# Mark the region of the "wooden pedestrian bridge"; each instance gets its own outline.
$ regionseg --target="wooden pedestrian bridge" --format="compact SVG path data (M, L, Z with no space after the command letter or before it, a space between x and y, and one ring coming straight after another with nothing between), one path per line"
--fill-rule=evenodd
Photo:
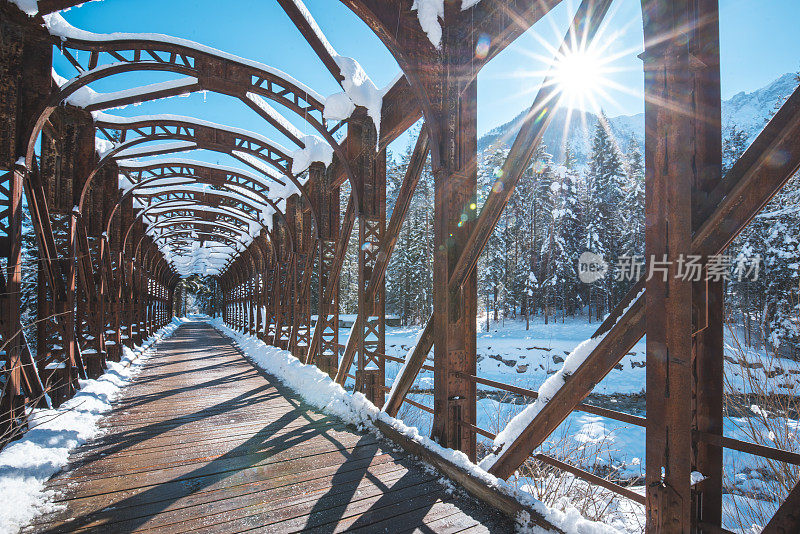
M441 475L420 465L418 460L372 433L360 432L303 404L302 398L255 368L229 340L208 324L188 322L155 349L133 384L129 385L102 424L105 435L76 449L65 469L47 483L47 487L57 492L56 502L65 506L54 514L39 517L23 532L246 532L471 532L512 532L513 521L485 504L453 493L438 481Z
M46 483L60 509L32 519L25 532L233 531L506 532L531 523L552 531L611 530L546 508L514 487L519 469L543 464L639 508L647 533L718 533L723 529L723 451L732 450L796 466L799 454L724 436L724 283L677 276L678 258L719 256L800 168L800 89L792 93L737 162L723 173L718 0L642 0L645 131L645 257L672 259L665 276L639 280L615 305L594 334L536 391L478 376L476 338L478 262L522 176L533 171L532 159L563 100L557 77L559 62L594 45L613 0L581 0L534 97L491 187L478 190L478 74L484 66L529 30L552 34L546 19L562 0L324 0L315 4L335 4L393 57L401 72L387 87L378 89L356 59L339 54L302 0L274 0L276 10L304 39L335 91L325 96L275 67L181 38L149 33L96 33L70 25L74 14L106 9L105 3L80 0L0 0L0 446L31 433L33 409L58 409L152 335L185 313L192 283L203 280L209 313L243 336L307 366L330 386L353 384L351 399L375 414L367 432L303 403L321 382L294 391L257 369L231 341L207 324L189 321L156 347L102 424L104 434L74 450L63 470ZM406 358L387 355L385 274L426 164L433 174L432 312ZM647 429L643 492L541 452L541 446L575 410ZM585 399L646 333L646 417L587 404ZM108 111L203 92L253 114L256 132L194 116L113 114ZM477 387L513 393L531 403L497 434L477 424ZM392 209L387 210L387 147L419 122L420 128ZM357 313L346 341L339 339L340 281L348 250L357 257ZM763 532L800 532L800 486L792 482ZM394 418L410 405L431 419L431 436L415 435ZM433 373L432 403L408 398L421 371ZM258 49L281 55L284 43L259 43ZM386 361L403 364L397 376L387 380ZM268 29L240 40L272 38ZM6 506L17 506L14 495L2 495Z

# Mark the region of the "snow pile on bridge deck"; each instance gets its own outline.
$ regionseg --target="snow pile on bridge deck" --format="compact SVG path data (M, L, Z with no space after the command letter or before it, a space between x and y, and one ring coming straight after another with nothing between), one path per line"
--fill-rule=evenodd
M0 532L15 532L28 523L36 516L56 510L58 505L52 502L53 492L45 490L45 482L67 464L69 454L75 448L100 434L98 423L104 414L111 410L113 401L124 387L131 383L149 354L151 346L156 342L171 335L184 320L174 319L171 323L161 329L133 351L125 346L122 362L107 362L108 370L97 379L80 381L81 390L57 409L35 409L29 419L30 428L21 439L7 446L0 454L0 493L10 497L0 502Z
M379 420L438 455L468 472L488 486L493 487L516 499L524 505L539 512L550 523L566 532L580 534L604 534L620 532L611 526L585 519L576 509L570 508L565 512L550 508L534 498L530 493L520 490L497 478L471 462L463 452L443 447L428 437L421 435L416 427L409 427L399 420L391 417L371 403L363 394L358 392L351 394L315 366L304 364L289 352L267 344L255 337L235 331L224 324L220 318L210 320L211 325L232 339L251 361L255 365L276 378L293 390L312 406L362 430L368 430L382 436L373 421ZM537 527L532 530L526 525L520 525L523 532L547 532Z

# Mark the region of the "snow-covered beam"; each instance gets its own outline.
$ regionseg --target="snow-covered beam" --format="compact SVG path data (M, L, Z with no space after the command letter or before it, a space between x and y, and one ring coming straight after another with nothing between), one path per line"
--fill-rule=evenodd
M380 138L382 105L383 97L392 85L383 90L378 89L358 62L353 58L341 56L330 43L302 0L277 0L303 36L343 89L345 93L340 93L329 96L325 103L324 118L336 120L345 120L351 116L356 106L365 107L373 120Z
M278 0L278 2L322 62L340 85L344 80L344 76L335 58L338 55L306 7L301 0Z

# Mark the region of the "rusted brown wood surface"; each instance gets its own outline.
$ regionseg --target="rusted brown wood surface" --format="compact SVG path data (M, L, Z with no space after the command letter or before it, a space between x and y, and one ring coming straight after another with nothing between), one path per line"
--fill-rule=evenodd
M112 413L100 423L107 432L73 452L68 467L48 483L62 509L36 520L24 532L127 532L143 530L172 533L198 530L212 532L278 532L315 531L412 532L511 531L514 527L504 518L470 500L449 495L437 481L439 475L421 469L415 461L368 434L357 432L333 418L313 411L271 377L258 372L228 340L205 323L188 323L159 345L134 383L125 390Z

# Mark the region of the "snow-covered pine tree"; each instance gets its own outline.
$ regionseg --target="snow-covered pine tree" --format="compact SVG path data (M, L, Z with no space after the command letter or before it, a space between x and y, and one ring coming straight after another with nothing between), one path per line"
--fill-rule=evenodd
M580 204L577 187L577 176L569 145L565 149L565 163L554 168L555 179L551 186L553 222L550 269L548 282L551 286L556 314L561 313L562 319L568 314L573 316L580 306L579 282L575 268L581 245L584 241L583 230L580 221Z
M625 174L620 153L614 139L612 139L605 114L601 112L594 134L591 156L587 170L588 206L587 249L603 256L611 266L622 253L622 238L619 221ZM592 295L591 302L598 320L602 318L603 314L617 301L617 292L614 281L614 274L610 272L604 278L593 284L590 290Z
M29 348L35 356L37 344L37 330L36 326L37 310L37 294L39 253L29 209L27 209L27 202L23 200L23 207L21 261L22 280L21 311L21 321Z
M631 140L628 145L625 156L625 177L620 222L623 226L622 237L622 249L626 254L643 256L644 252L645 209L645 175L642 155L636 142Z
M737 280L735 276L727 285L730 303L737 307L740 312L740 319L745 329L745 342L750 344L750 334L753 330L752 322L754 313L758 314L757 292L761 290L757 283L746 280ZM761 220L756 219L739 234L725 253L735 258L738 263L748 254L759 254L763 252L758 234L763 231ZM722 175L726 175L748 147L748 137L746 133L734 125L728 131L722 143Z

